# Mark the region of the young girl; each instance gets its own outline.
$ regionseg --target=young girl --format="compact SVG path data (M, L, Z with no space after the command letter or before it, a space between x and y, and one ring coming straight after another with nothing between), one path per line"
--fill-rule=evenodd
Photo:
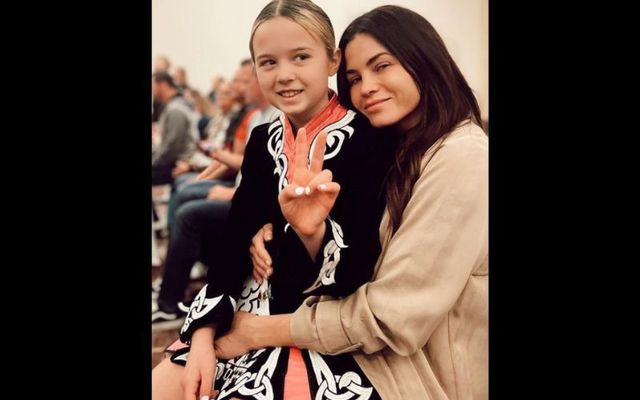
M363 113L375 127L391 126L401 139L386 185L387 207L380 229L384 237L382 252L372 279L346 298L314 297L308 299L292 314L265 316L237 313L230 333L216 341L216 353L223 358L266 346L296 346L326 354L351 354L382 399L488 399L488 164L487 137L480 127L480 112L474 95L434 28L420 15L401 7L383 6L369 12L353 21L342 36L340 45L344 58L338 73L338 89L345 103ZM251 253L268 260L268 256L257 239ZM294 221L301 217L294 208L283 208L287 220ZM305 245L313 247L313 239Z
M336 48L333 29L327 15L312 2L301 0L271 1L262 11L253 26L250 48L260 86L266 98L284 113L276 121L255 128L246 149L242 170L242 181L235 194L229 216L225 254L221 255L218 269L209 271L208 283L194 299L180 333L180 340L191 345L176 351L169 362L165 359L153 372L153 399L210 396L213 382L220 398L265 399L293 398L302 393L307 399L326 392L350 394L359 393L363 399L379 399L372 386L349 355L327 357L293 347L262 348L246 353L240 358L216 362L213 339L229 331L235 309L261 313L289 313L294 311L307 296L314 295L346 296L370 279L380 250L378 228L384 207L383 180L390 165L397 137L389 131L372 129L367 119L340 105L336 94L328 89L328 77L336 73L342 53ZM271 253L276 269L269 282L241 289L244 279L252 273L248 250L252 235L268 221L275 225ZM289 203L305 215L304 219L289 225L282 215L278 201L279 195L283 199L298 199ZM184 390L180 391L180 375Z

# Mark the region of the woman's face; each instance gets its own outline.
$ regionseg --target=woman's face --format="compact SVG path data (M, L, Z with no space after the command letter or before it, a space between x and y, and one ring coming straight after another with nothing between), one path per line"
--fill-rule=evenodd
M332 60L328 57L325 47L317 37L313 36L300 25L287 18L277 17L262 23L255 32L253 40L256 73L262 91L269 102L287 115L296 126L304 125L328 103L328 77L336 73L340 58L338 52Z
M346 69L347 79L350 85L350 97L355 108L367 117L372 125L376 127L382 127L396 124L400 130L405 130L415 125L420 117L414 112L420 100L420 92L412 77L396 58L382 45L370 35L366 33L359 33L348 44L345 51Z

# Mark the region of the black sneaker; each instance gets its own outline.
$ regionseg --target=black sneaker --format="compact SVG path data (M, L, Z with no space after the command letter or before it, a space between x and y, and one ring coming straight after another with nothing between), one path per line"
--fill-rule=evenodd
M177 329L181 327L184 321L186 314L179 309L174 312L168 312L160 308L156 308L158 309L152 310L152 332L158 331L169 330Z

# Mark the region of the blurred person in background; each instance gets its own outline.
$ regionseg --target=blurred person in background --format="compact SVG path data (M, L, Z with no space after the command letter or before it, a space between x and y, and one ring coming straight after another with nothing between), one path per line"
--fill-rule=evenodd
M157 72L152 75L152 86L153 96L163 104L163 110L159 119L157 128L159 132L160 140L159 147L152 153L152 185L171 184L174 180L172 172L179 160L188 160L195 150L196 144L198 115L189 106L183 97L179 95L172 77L166 72Z
M168 72L171 65L170 61L167 56L162 55L158 55L155 59L152 73L159 72ZM152 111L152 123L157 123L157 122L162 111L162 102L154 97L153 96ZM155 126L151 128L155 130Z
M208 95L209 98L212 103L215 103L217 94L219 90L221 84L225 81L224 77L223 77L219 75L215 75L212 80L211 87L211 89Z

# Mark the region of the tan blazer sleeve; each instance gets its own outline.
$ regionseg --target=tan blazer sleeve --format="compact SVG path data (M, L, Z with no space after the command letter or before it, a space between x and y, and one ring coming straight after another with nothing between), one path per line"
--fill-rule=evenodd
M455 131L439 145L435 145L424 155L422 172L414 187L414 192L404 212L401 226L384 249L374 278L351 295L342 299L310 297L293 314L290 326L292 337L297 346L314 350L326 354L336 354L359 349L369 354L388 347L399 355L411 355L424 346L434 330L453 306L463 290L473 270L481 265L488 255L488 149L486 136L477 126L469 124Z

